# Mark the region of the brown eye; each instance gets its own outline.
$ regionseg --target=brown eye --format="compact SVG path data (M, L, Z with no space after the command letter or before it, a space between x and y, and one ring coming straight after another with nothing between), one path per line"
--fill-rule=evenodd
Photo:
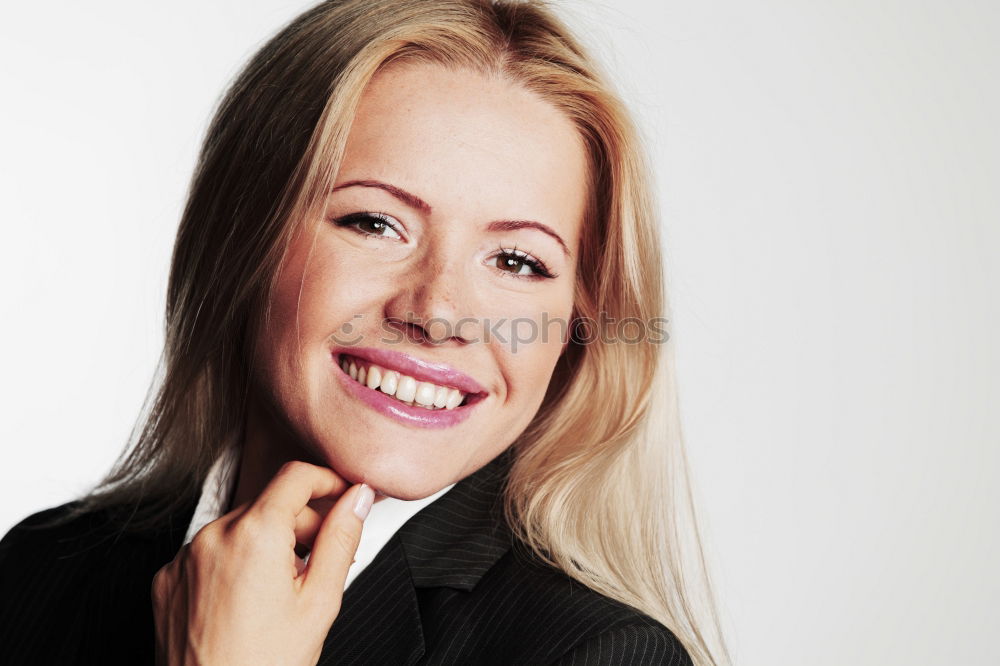
M495 267L513 277L532 279L536 280L556 277L545 266L542 262L515 248L514 250L502 249L495 256Z
M523 268L529 265L522 259L515 256L507 255L499 255L497 258L498 267L506 271L517 273L521 273Z
M355 228L360 233L369 237L402 239L402 235L397 228L397 223L390 217L382 213L354 213L337 219L333 222L338 226Z

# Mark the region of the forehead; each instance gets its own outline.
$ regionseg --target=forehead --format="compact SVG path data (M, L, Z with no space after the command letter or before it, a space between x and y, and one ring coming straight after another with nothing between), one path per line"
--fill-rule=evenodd
M386 180L426 200L436 213L487 219L539 219L558 228L571 247L575 249L586 199L587 154L577 127L558 108L516 83L469 70L424 63L395 64L379 72L364 92L350 132L338 181L369 177Z

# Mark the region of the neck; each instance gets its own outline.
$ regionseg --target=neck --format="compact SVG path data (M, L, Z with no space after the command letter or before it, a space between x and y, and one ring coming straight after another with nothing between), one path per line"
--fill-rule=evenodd
M286 462L297 460L325 467L329 467L305 447L295 433L282 421L275 417L270 405L260 398L255 390L251 392L247 408L247 415L238 474L231 507L254 501ZM382 500L386 496L376 494L375 502Z

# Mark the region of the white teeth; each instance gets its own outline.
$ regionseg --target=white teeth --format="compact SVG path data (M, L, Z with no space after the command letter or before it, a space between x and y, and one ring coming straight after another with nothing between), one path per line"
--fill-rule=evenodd
M445 407L447 409L453 409L461 403L465 396L466 395L456 389L451 389Z
M382 381L380 386L380 390L388 395L392 396L396 394L399 378L399 374L395 371L387 370L383 376Z
M380 370L377 366L371 366L368 370L366 385L368 388L377 389L382 381L382 374Z
M434 384L427 382L417 382L414 400L418 403L425 406L433 406L438 387Z
M416 394L417 384L415 379L409 376L401 375L398 384L395 395L400 400L406 402L414 400Z
M467 395L457 389L434 384L430 382L418 381L414 378L373 364L361 365L353 359L343 358L340 363L344 371L357 381L371 389L383 392L410 406L419 406L431 409L453 409L460 405Z

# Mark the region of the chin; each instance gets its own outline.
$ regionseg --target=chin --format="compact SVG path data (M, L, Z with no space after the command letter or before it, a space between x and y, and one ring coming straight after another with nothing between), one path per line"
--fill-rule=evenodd
M422 499L432 495L452 482L443 480L439 483L428 483L427 479L417 482L407 478L402 478L397 475L391 475L384 477L372 475L366 482L378 493L401 500L410 501Z
M327 464L338 474L351 483L365 482L378 493L401 500L411 501L425 498L437 492L457 479L460 470L447 470L445 465L436 463L429 464L425 461L414 461L398 451L391 450L367 454L362 450L352 455L337 455L333 452L326 456Z

